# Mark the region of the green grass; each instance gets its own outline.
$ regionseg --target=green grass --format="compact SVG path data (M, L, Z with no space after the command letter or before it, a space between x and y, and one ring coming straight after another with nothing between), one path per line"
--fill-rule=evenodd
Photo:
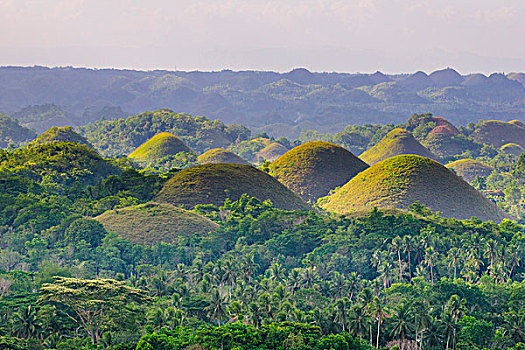
M490 144L497 148L509 143L514 143L524 148L525 148L525 126L519 121L506 122L495 120L489 120L476 125L475 129L471 136L476 142L481 143Z
M295 147L269 165L270 174L276 178L306 201L317 201L318 198L325 196L332 190L344 184L354 176L369 166L350 152L339 146L331 143L320 141L314 141Z
M194 212L175 207L168 204L148 203L135 206L112 210L106 212L95 218L98 221L104 226L107 231L113 231L123 238L135 244L148 245L153 245L160 242L172 244L176 244L180 239L189 237L195 234L202 235L217 229L218 225L210 220Z
M287 152L288 150L287 148L279 143L275 142L273 142L268 145L259 151L256 156L257 159L260 163L263 159L272 162Z
M208 151L204 153L197 157L197 161L199 164L220 163L228 163L243 164L248 165L249 163L245 160L234 153L224 149L216 148Z
M356 210L369 209L374 207L407 209L409 205L417 201L435 211L440 211L443 216L461 219L467 219L474 216L484 220L500 221L507 216L494 204L466 182L442 165L430 159L414 155L401 155L384 160L376 164L359 174L329 197L322 199L321 206L329 211L342 214Z
M82 144L92 148L94 147L87 141L87 139L75 132L71 126L59 127L54 126L49 129L37 137L33 142L34 144L39 145L55 142L70 142Z
M413 154L422 156L433 159L437 158L427 149L423 146L414 138L410 132L400 128L396 128L383 137L383 139L375 145L360 155L359 158L368 164L372 165L378 162L391 157L404 154Z
M154 136L147 141L130 154L128 157L138 162L151 162L171 155L175 155L180 152L191 152L191 150L178 138L173 134L164 132L166 133L160 133Z
M178 172L166 183L156 199L156 202L167 203L191 209L198 204L206 204L223 205L226 198L236 201L245 193L261 200L269 199L276 207L287 210L309 209L301 199L271 176L249 165L220 163L221 164L208 164L191 167Z
M487 177L493 172L493 168L479 161L471 159L462 159L450 163L445 166L448 168L454 170L454 172L465 180L470 183L478 176Z

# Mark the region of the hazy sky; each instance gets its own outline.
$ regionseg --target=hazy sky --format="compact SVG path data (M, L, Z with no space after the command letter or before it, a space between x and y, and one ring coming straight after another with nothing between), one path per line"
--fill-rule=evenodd
M450 66L462 72L525 71L525 0L281 0L277 1L249 0L0 0L0 65L28 65L73 66L195 70L247 69L287 71L295 67L305 67L314 71L372 72L378 70L389 72L429 71Z

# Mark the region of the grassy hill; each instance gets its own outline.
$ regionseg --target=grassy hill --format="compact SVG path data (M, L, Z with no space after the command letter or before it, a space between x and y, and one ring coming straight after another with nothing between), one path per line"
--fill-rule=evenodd
M504 152L515 156L518 157L523 153L525 153L525 148L524 148L519 145L515 143L509 143L504 145L499 149Z
M37 137L33 142L34 144L38 145L45 144L53 142L70 142L82 144L92 148L94 147L88 142L86 138L80 135L70 126L58 127L54 126L49 129Z
M225 149L215 148L204 153L197 157L197 161L199 164L220 163L228 163L243 164L248 165L249 163L245 160L234 153L226 150Z
M470 183L477 177L475 176L488 177L492 173L493 169L492 167L481 162L476 160L470 159L462 159L450 163L445 166L448 168L454 170L455 173L466 181Z
M156 198L156 202L167 203L191 209L198 204L207 204L222 205L227 197L233 201L238 200L244 193L262 200L270 199L276 207L287 210L308 209L308 207L301 199L271 176L249 165L220 163L200 165L185 169L176 173L171 179L167 181L163 188Z
M355 175L369 166L345 149L337 145L331 143L320 141L312 141L296 147L286 153L270 164L270 174L276 178L306 201L315 201L319 198L325 196L332 190L344 184Z
M360 155L359 158L369 165L372 165L387 158L404 154L413 154L422 156L433 159L437 158L427 149L423 146L414 138L410 132L400 128L396 128L388 133L381 141Z
M164 132L157 134L133 151L128 157L138 162L152 162L171 155L175 155L180 152L192 152L181 140L171 133Z
M430 159L414 155L402 155L387 159L372 166L352 179L332 195L328 197L322 205L327 210L341 214L356 210L368 209L373 207L406 209L409 205L417 201L435 211L440 211L443 216L464 219L475 216L483 220L500 221L507 216L493 203L459 177L442 165Z
M476 142L488 144L492 145L497 148L509 143L514 143L519 145L525 149L525 127L522 122L517 121L507 122L495 120L489 120L477 124L471 136Z
M16 119L12 119L5 115L0 113L0 148L6 147L11 143L17 143L31 140L36 136L35 132L27 128L20 125Z
M160 242L172 244L176 244L180 239L189 237L195 234L204 234L217 229L218 225L207 218L193 212L178 208L168 204L149 203L118 209L108 211L94 218L101 223L107 231L113 231L119 234L123 238L135 244L148 245L152 245Z
M272 162L287 152L288 150L287 148L279 143L275 142L269 144L258 152L256 155L256 158L258 162L262 161L263 159Z

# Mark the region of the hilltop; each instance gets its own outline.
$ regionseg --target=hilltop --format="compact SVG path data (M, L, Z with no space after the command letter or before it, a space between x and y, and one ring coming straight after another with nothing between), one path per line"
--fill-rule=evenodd
M525 148L525 125L519 121L506 122L497 120L489 120L477 124L471 136L477 142L492 145L497 148L509 143L514 143L524 148Z
M309 209L301 199L271 176L249 165L220 163L222 164L211 164L199 165L179 171L171 179L167 181L163 188L156 198L157 202L171 204L189 209L198 204L213 204L220 207L228 197L232 201L238 200L244 194L263 200L269 199L276 207L287 210Z
M224 149L216 148L206 152L202 154L197 157L197 161L199 164L220 163L228 163L243 164L248 165L249 163L245 160L234 153Z
M52 127L37 137L33 142L34 144L39 145L55 142L70 142L82 144L92 148L94 147L88 142L86 138L80 135L70 126L65 126L63 127Z
M306 201L315 201L319 198L325 196L333 189L344 184L355 175L369 166L350 152L339 146L331 143L320 141L312 141L296 147L286 153L269 165L270 174L276 178Z
M427 149L423 146L414 138L410 132L400 128L393 129L375 145L360 155L359 158L369 165L372 165L387 158L404 154L414 154L433 159L437 158Z
M524 148L519 145L515 143L509 143L504 145L499 149L504 152L512 155L518 157L523 153L525 153L525 148Z
M487 177L491 174L494 169L490 166L483 163L483 162L471 159L462 159L450 163L445 166L448 168L454 170L455 173L466 181L472 183L476 177L476 176Z
M149 203L134 206L111 210L99 215L95 219L101 223L107 231L113 231L123 238L135 244L148 245L153 245L160 242L172 244L177 244L181 239L188 238L193 235L203 235L216 230L218 225L210 220L194 212L175 207L168 204Z
M165 157L175 155L180 152L192 152L181 140L171 133L164 132L156 135L151 138L132 152L128 157L135 161L144 163L156 161Z
M374 207L407 209L409 205L418 201L432 210L441 212L442 216L460 219L465 219L475 216L482 220L491 220L499 223L506 215L493 203L459 177L442 165L430 159L414 155L402 155L387 159L372 166L352 179L332 195L326 198L322 208L341 214L347 213L353 210L369 209Z
M259 162L263 160L264 158L264 160L272 162L287 152L288 150L287 148L279 143L275 142L269 144L258 152L257 151L256 158L258 162Z

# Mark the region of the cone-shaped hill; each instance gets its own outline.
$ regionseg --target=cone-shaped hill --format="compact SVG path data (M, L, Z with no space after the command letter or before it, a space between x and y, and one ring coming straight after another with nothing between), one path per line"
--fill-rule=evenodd
M82 144L92 148L94 147L88 142L86 138L78 134L74 130L71 126L59 127L54 126L49 129L37 137L33 142L36 145L41 145L50 143L55 142L70 142Z
M287 152L288 150L287 148L279 143L275 142L273 142L268 145L259 151L256 155L256 157L257 161L261 162L263 159L272 162Z
M494 120L489 120L476 125L474 130L471 136L476 142L481 143L490 144L497 148L509 143L515 143L525 148L525 125L518 121L506 122Z
M194 234L204 234L216 230L218 226L210 220L196 213L167 204L148 203L139 205L107 211L95 218L98 221L104 226L107 231L113 231L123 238L135 244L148 245L153 245L160 242L166 243L175 244L182 238L188 237Z
M234 153L230 151L224 149L216 148L215 149L211 149L197 157L197 161L199 164L222 163L228 163L243 164L248 165L249 163L245 160Z
M493 203L451 171L442 165L430 159L414 155L402 155L387 159L372 166L352 179L332 195L326 198L326 202L322 205L327 210L341 214L347 213L354 210L370 209L374 207L406 209L411 204L417 201L435 211L440 211L444 217L451 217L459 219L466 219L474 216L485 221L490 220L497 222L508 216Z
M470 183L477 177L475 176L488 177L492 173L493 169L492 167L481 162L476 160L470 159L461 159L450 163L445 166L448 168L454 170L454 172L465 180Z
M163 188L156 198L156 202L166 203L191 209L198 204L213 204L219 206L228 198L235 202L244 194L263 200L269 199L276 207L287 210L309 209L307 205L291 191L268 174L249 165L220 163L221 164L211 164L199 165L179 171L171 179L167 181Z
M427 149L423 146L414 138L410 132L400 128L396 128L383 137L378 143L360 155L359 158L368 164L372 165L378 162L391 157L404 154L414 154L433 159L437 158Z
M509 143L509 144L504 145L499 149L504 152L515 156L518 157L523 153L525 153L525 148L524 148L517 144L513 143Z
M132 152L128 157L135 161L140 162L149 162L158 160L171 155L175 155L180 152L192 152L181 140L171 133L159 133L151 138Z
M312 141L296 147L274 161L269 167L271 175L275 177L281 182L304 199L315 201L319 198L325 196L332 190L344 184L358 173L365 169L369 166L347 150L337 145L331 143L319 141Z

